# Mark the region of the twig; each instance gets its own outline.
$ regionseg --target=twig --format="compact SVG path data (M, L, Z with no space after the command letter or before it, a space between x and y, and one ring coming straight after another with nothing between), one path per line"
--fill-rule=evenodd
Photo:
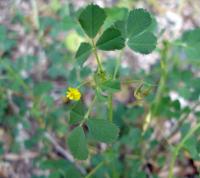
M71 163L74 164L77 169L84 175L86 174L86 172L85 168L76 163L73 157L68 151L63 149L57 142L50 134L46 132L45 135L45 136L52 144L57 152L59 153L66 159Z
M24 151L26 152L23 152L23 154L21 154L7 153L3 155L3 159L7 161L19 161L28 159L32 159L36 158L39 154L35 152L29 151Z

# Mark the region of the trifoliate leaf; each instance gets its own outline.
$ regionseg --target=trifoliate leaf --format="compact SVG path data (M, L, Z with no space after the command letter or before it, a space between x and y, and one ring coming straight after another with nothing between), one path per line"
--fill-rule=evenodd
M88 43L82 42L84 43L81 43L79 47L75 57L79 65L83 65L86 60L87 60L90 55L92 50L92 46Z
M153 34L154 33L149 32L145 32L137 36L132 36L128 41L128 46L135 51L143 54L148 54L152 52L156 47L157 39Z
M128 37L135 36L136 36L145 31L150 25L152 21L151 15L146 10L142 9L136 9L131 11L130 11L127 22L127 35Z
M73 156L78 159L80 160L84 160L87 159L88 155L88 149L86 140L84 132L82 128L83 127L76 127L71 133L68 138L68 143L69 149Z
M105 15L104 9L103 9L97 5L91 4L84 9L83 10L80 15L78 19L81 25L81 26L85 32L90 38L94 38L100 29L100 28L103 24L106 18L106 13Z
M115 50L122 49L125 45L125 40L122 36L121 32L119 30L112 27L110 28L109 28L103 32L103 33L97 42L96 47L102 50L108 51L113 50Z
M89 131L91 135L93 138L98 140L99 141L107 143L110 143L116 140L118 136L119 131L118 127L114 124L107 120L101 119L91 119L87 122L88 128L89 126Z

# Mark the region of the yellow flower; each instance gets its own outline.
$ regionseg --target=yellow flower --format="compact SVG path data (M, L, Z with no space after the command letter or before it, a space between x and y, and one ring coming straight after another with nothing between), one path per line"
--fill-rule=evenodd
M81 96L81 94L77 88L73 88L69 87L67 93L66 91L66 96L69 100L73 100L76 101L80 100Z

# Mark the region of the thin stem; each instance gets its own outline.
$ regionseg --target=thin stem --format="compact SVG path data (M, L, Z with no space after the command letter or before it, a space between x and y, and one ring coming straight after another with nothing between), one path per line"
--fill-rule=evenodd
M116 64L113 76L113 79L116 79L116 76L119 70L120 65L122 56L123 54L123 50L121 50L119 56L116 61Z
M121 83L126 84L139 83L145 82L142 80L130 80L132 79L124 80L124 78L121 82Z
M92 38L92 42L94 54L98 64L98 69L101 71L99 72L103 72L103 68L99 57L98 56L97 50L93 39Z
M78 88L79 88L84 85L90 82L89 80L85 81L84 81L80 83L77 87Z
M89 178L93 175L94 175L97 170L102 166L103 166L104 162L101 162L93 169L92 170L85 178Z
M33 9L33 16L34 24L36 29L39 30L40 26L39 20L38 9L36 0L31 0L31 2Z
M108 97L108 117L110 122L112 122L113 118L113 100L112 102L113 98L113 96L111 93Z
M143 131L142 133L144 136L145 132L150 124L152 118L152 114L151 109L146 116L144 122L143 127Z
M90 105L86 114L85 114L84 118L80 124L81 127L88 119L93 107L96 100L96 95L95 95Z
M165 40L163 43L164 46L162 51L161 52L160 69L161 67L161 75L159 83L157 93L156 91L156 96L154 100L154 102L152 102L152 106L150 108L149 112L147 113L143 127L143 135L146 130L147 130L149 125L150 125L151 121L158 109L159 104L162 96L166 87L167 73L167 66L168 50L169 46L167 42ZM152 110L152 107L154 104L154 108Z
M170 164L170 166L168 178L173 178L174 176L173 169L175 165L176 159L178 155L180 150L184 145L185 142L197 131L200 127L200 123L198 123L195 127L191 129L188 133L176 147L173 153L172 158Z
M153 111L153 115L155 114L158 108L159 104L159 103L164 92L166 86L167 74L167 57L168 47L168 43L166 42L165 41L163 45L164 45L162 52L161 50L161 55L162 57L160 61L161 72L161 76L160 80L159 85L155 99L155 107Z
M112 122L113 118L113 94L111 93L108 97L108 117L110 122ZM123 52L123 49L120 53L118 59L117 57L114 73L112 79L115 80L116 78L117 73L119 69L122 56Z
M125 84L139 83L142 83L146 85L154 87L159 85L157 85L146 82L143 80L136 80L132 79L134 80L130 79L122 79L121 78L120 83Z
M108 117L111 122L112 122L113 114L113 108L112 99L113 97L111 93L108 98ZM94 51L93 49L98 65L98 71L103 72L103 68L97 53L97 50L93 39L92 38L92 43L93 47ZM83 120L83 124L85 121L84 120L87 120L87 117Z
M200 102L197 102L191 109L191 111L186 114L181 118L178 120L177 125L173 128L171 133L168 135L166 139L168 140L169 139L175 135L177 133L184 122L188 117L190 113L193 113L199 105L200 103Z

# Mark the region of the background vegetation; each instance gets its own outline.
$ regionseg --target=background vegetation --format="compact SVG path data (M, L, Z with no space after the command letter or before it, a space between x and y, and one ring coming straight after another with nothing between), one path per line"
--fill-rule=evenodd
M127 47L119 51L97 51L108 76L114 74L119 78L120 87L107 85L106 89L111 90L113 94L112 103L113 113L109 112L106 94L98 97L90 114L94 117L107 119L111 113L113 122L119 129L119 136L113 143L96 142L89 133L87 126L83 125L89 148L89 157L85 160L76 160L69 149L68 138L76 125L74 117L78 120L84 116L95 94L95 89L92 76L97 66L95 56L91 55L81 68L75 57L76 51L81 43L88 40L76 18L80 15L80 9L86 6L90 1L79 0L75 1L65 0L32 0L28 1L22 0L0 0L0 178L77 178L82 177L89 178L173 178L200 178L200 168L200 54L200 2L196 0L144 0L113 0L92 1L104 8L107 16L102 29L109 28L116 20L122 20L126 13L126 9L144 8L153 14L153 21L149 30L155 33L158 38L156 49L150 55L143 55L133 51ZM80 90L82 95L81 102L67 101L65 96L66 88L71 87L77 87L81 85ZM84 147L82 140L77 141L79 146ZM104 136L102 141L107 142L108 137ZM103 128L100 124L96 129Z

